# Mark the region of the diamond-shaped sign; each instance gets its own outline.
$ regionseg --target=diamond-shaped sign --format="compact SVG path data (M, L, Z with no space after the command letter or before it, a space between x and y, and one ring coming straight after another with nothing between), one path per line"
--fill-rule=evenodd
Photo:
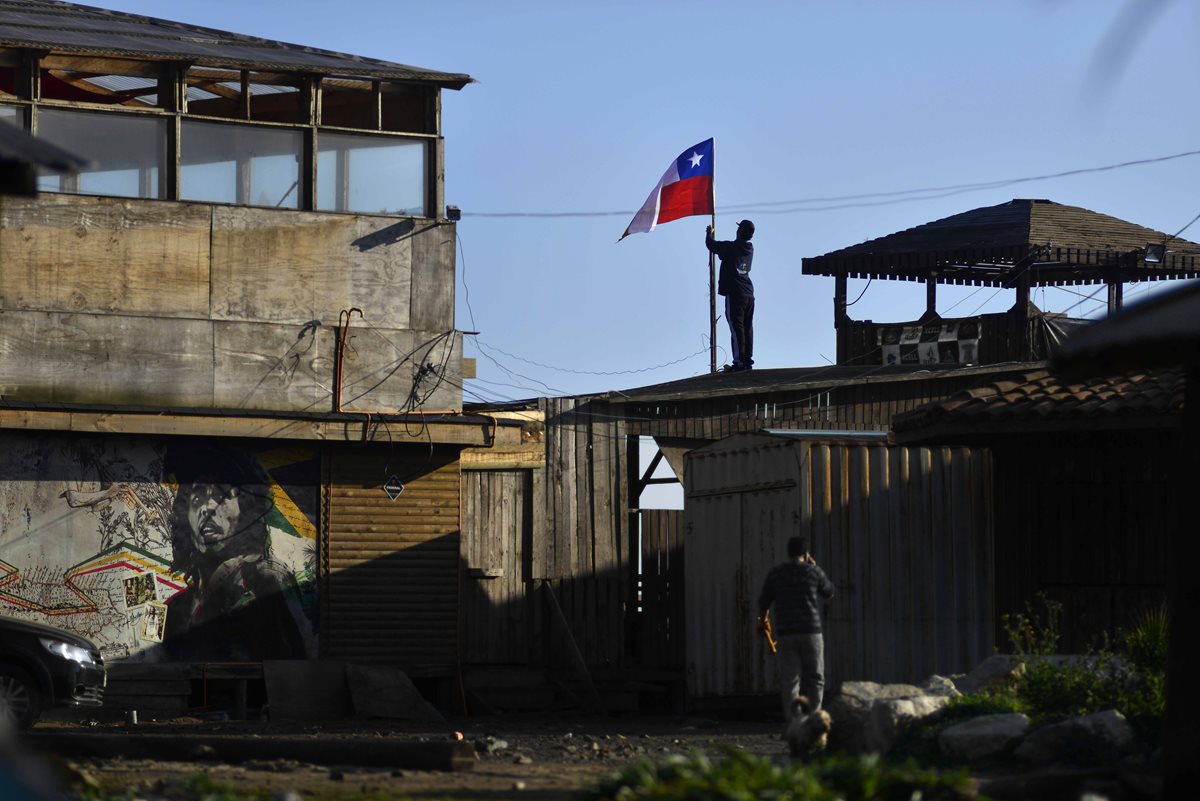
M390 500L394 501L404 490L405 486L401 480L396 475L391 475L383 486L383 489L388 496Z

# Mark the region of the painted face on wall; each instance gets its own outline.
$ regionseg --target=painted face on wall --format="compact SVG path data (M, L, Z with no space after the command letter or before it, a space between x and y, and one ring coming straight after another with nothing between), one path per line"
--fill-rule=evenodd
M196 483L189 489L187 511L189 524L194 544L198 551L204 552L217 549L227 540L238 532L241 510L238 487L219 483Z

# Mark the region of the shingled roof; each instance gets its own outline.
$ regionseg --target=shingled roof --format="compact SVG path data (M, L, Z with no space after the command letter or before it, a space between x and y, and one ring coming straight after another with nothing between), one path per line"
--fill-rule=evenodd
M456 90L473 80L469 75L436 71L396 63L254 37L210 28L53 0L0 0L0 46L35 48L77 54L132 57L185 62L197 65L425 82Z
M1200 276L1200 244L1169 238L1169 234L1089 210L1045 200L1016 199L999 205L975 209L822 255L803 259L803 274L924 281L934 272L938 283L1014 286L1015 276L1028 270L1031 286L1096 283L1119 279L1126 282ZM1146 245L1166 243L1167 253L1161 264L1146 264Z
M1067 381L1051 369L1031 370L1019 378L998 380L898 415L893 420L892 429L897 442L910 442L964 434L1001 434L1055 430L1111 428L1178 425L1184 400L1185 372L1180 368L1161 368L1077 381Z

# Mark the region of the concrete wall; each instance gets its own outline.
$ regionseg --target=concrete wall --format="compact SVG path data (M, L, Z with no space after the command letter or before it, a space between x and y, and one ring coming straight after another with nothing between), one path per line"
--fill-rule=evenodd
M333 407L337 328L341 311L357 307L343 369L342 408L374 412L461 409L461 337L454 333L455 228L452 222L48 194L35 199L0 198L0 352L4 358L0 392L9 400L293 411L329 411Z
M316 566L320 463L316 450L305 446L180 438L91 437L5 432L0 435L0 614L69 629L92 639L109 659L130 658L145 661L218 661L315 656Z

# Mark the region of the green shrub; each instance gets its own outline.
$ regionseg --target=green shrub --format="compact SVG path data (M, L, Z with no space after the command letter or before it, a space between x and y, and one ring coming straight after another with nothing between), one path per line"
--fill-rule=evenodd
M1161 607L1147 612L1135 628L1126 634L1123 639L1124 651L1135 670L1145 673L1158 672L1165 672L1168 653L1169 621L1166 609Z
M1026 711L1035 727L1073 717L1115 708L1128 718L1142 744L1155 745L1165 709L1165 672L1169 626L1165 610L1153 610L1131 631L1116 638L1125 658L1121 659L1105 646L1074 660L1052 660L1047 657L1057 651L1062 605L1038 594L1045 613L1038 616L1028 603L1024 614L1002 616L1003 627L1016 655L1025 658L1024 672L1014 680L1011 688L1020 711Z
M778 801L909 801L915 797L925 801L957 801L974 798L965 772L940 773L911 764L890 765L874 757L855 757L832 755L812 763L773 762L769 757L751 755L736 749L727 749L715 758L701 752L667 758L658 762L641 760L581 797L590 801L688 801L703 799L720 799L724 801L755 801L760 798Z

